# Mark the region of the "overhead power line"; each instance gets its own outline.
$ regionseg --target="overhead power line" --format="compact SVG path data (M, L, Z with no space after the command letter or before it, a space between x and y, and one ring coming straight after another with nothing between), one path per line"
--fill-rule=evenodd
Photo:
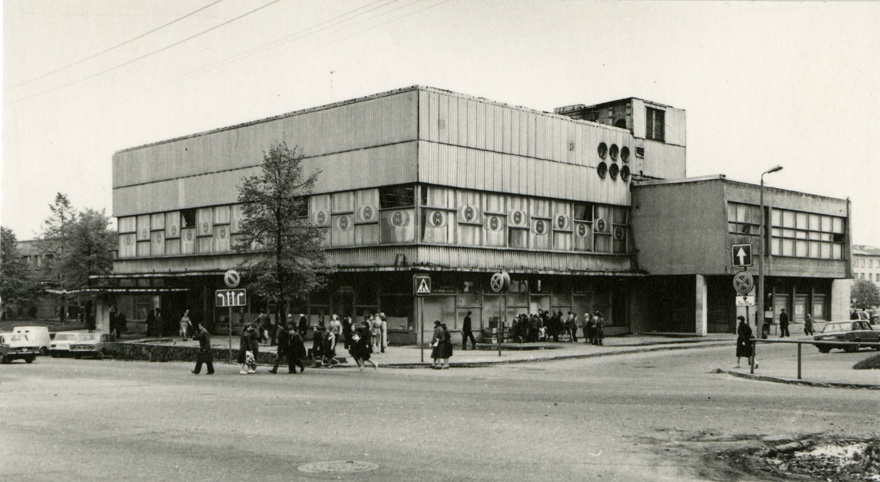
M31 83L62 71L92 59L123 46L145 37L171 25L189 17L225 0L217 0L196 10L149 31L84 58L41 75L24 81L14 85L6 87L3 91L6 91Z
M25 97L11 101L7 104L12 104L57 91L83 82L113 71L177 46L186 42L194 38L198 37L250 15L280 1L281 0L273 0L268 3L222 23L181 40L138 57L118 65L69 83Z

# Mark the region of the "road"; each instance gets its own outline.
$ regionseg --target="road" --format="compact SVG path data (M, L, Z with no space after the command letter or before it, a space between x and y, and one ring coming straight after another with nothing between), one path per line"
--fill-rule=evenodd
M218 364L216 375L190 375L191 364L56 359L42 358L30 365L22 363L0 366L0 478L14 480L373 480L377 481L524 480L755 480L730 469L714 456L716 452L759 444L761 440L821 434L877 437L878 392L872 391L803 387L745 380L711 372L732 357L732 347L715 347L560 361L438 371L423 369L382 369L360 373L353 368L311 369L300 375L272 374L239 375L237 366ZM305 463L348 461L372 463L373 471L309 473L297 469ZM787 357L791 349L770 346L762 351L763 364ZM837 354L855 360L868 354Z

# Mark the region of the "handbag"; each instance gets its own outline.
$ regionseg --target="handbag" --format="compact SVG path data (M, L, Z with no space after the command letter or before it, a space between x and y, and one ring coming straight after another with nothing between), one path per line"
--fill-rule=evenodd
M255 370L257 365L256 366L256 361L254 355L252 351L248 350L245 354L246 364L248 367Z

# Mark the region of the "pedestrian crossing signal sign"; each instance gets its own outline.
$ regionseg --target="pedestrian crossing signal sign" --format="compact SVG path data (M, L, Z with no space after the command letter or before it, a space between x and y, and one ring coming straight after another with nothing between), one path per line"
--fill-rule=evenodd
M426 275L420 275L416 274L418 275L414 275L413 280L414 292L416 296L425 296L431 294L431 280L430 276Z

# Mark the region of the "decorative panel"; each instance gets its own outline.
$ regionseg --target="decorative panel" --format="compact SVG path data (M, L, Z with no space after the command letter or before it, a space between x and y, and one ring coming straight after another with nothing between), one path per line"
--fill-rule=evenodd
M214 226L213 239L213 252L218 253L229 252L231 249L231 245L230 241L231 237L230 228L228 225L221 225L217 226Z
M195 254L195 228L186 228L181 230L181 254Z
M118 233L135 233L137 230L137 224L136 217L131 216L129 217L124 217L118 218Z
M330 227L331 218L331 195L327 194L323 195L314 195L309 198L309 212L311 223L316 226L325 227Z
M142 215L137 217L137 241L150 241L150 215Z
M166 239L165 246L165 255L180 255L180 249L181 243L180 239Z
M171 212L165 213L165 237L172 239L179 238L180 234L180 211L173 211Z
M415 237L414 220L414 210L410 209L398 209L396 210L388 210L380 212L381 243L388 243L392 244L413 242Z
M207 208L201 208L197 210L197 236L211 236L213 232L213 209L209 207Z
M336 193L332 194L332 214L347 213L354 213L354 192L343 192L341 193Z
M378 223L373 223L371 224L355 224L354 231L355 245L360 246L366 246L379 244L379 227Z
M369 189L355 192L355 224L366 223L377 223L379 220L378 206L379 208L379 194L378 189Z
M231 217L230 221L231 231L233 234L242 233L242 223L245 218L245 216L242 204L236 204L231 207Z
M121 258L128 258L137 256L136 245L136 234L132 233L118 235L118 256ZM132 220L135 218L127 218Z
M204 237L206 236L201 236L197 238L197 248L199 254L208 254L213 252L212 247L213 249L213 238L210 236Z
M455 231L454 212L445 210L427 209L422 210L423 216L422 220L423 228L423 241L428 243L451 244L455 242L454 235Z
M150 257L150 241L137 241L137 257Z
M230 224L231 214L231 207L228 205L221 206L215 206L213 209L214 219L213 221L215 225Z
M151 214L151 231L161 230L165 230L165 217L163 213Z
M340 215L332 215L331 240L331 246L349 246L354 245L354 234L355 230L353 214L344 214Z
M506 246L507 220L507 216L493 214L485 215L484 231L485 235L485 246L502 247Z
M165 254L165 241L164 230L160 231L153 231L151 234L151 256L160 256Z

